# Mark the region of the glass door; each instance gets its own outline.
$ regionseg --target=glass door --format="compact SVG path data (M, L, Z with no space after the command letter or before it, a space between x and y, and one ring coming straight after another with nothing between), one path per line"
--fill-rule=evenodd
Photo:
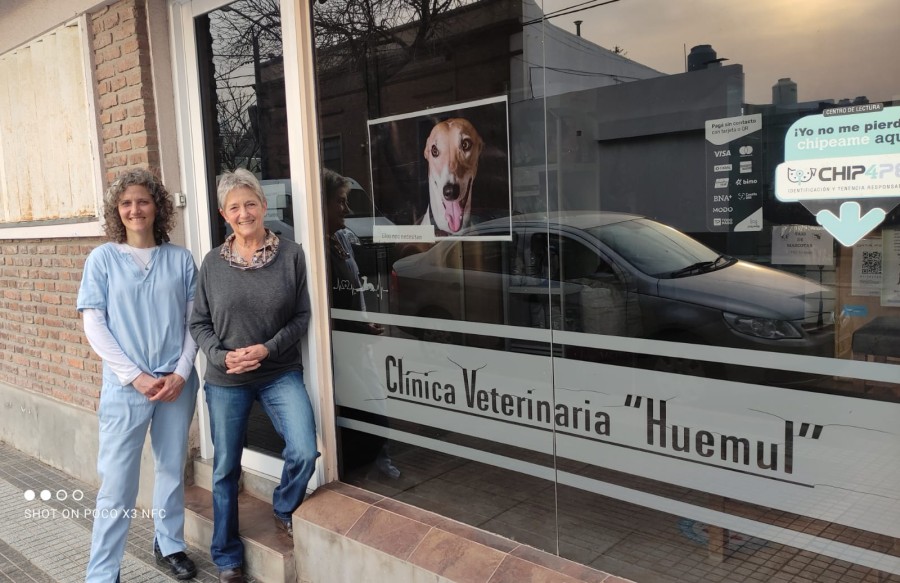
M284 62L280 4L278 0L253 1L243 0L227 3L200 1L173 7L176 30L176 47L182 59L182 88L186 90L181 101L183 150L187 153L185 165L186 184L193 184L193 195L198 217L193 239L198 263L207 252L223 243L231 231L218 211L216 182L223 172L244 168L254 173L260 181L267 200L266 226L280 237L295 240L285 87ZM279 475L281 471L281 454L284 444L260 406L256 403L252 410L245 443L244 466L271 475ZM211 444L208 440L208 425L204 418L201 456L211 457Z

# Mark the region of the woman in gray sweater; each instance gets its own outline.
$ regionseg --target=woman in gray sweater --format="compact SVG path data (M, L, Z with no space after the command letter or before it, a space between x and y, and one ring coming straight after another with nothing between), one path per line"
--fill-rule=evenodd
M241 471L241 457L249 415L254 401L258 401L285 443L284 466L280 483L272 497L276 525L292 537L291 514L302 502L318 456L314 417L303 379L299 344L308 327L310 308L306 283L306 267L303 249L293 241L281 239L265 228L266 199L255 176L244 168L222 175L217 190L219 211L233 231L224 244L207 253L200 269L190 327L192 336L209 359L205 374L205 390L214 449L213 478L213 502L214 518L211 555L219 570L219 580L228 583L243 581L243 549L238 530L238 481Z

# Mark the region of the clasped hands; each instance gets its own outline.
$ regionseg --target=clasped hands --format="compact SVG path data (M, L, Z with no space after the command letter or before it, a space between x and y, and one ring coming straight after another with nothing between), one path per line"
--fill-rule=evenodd
M269 356L269 350L262 344L258 344L247 347L236 349L226 353L225 362L227 374L238 374L254 370L261 366L261 361Z
M132 383L134 387L151 401L172 402L178 398L185 384L185 379L178 374L174 373L157 378L142 372ZM238 374L254 370L260 367L261 361L268 357L269 352L263 344L255 345L230 351L226 355L225 362L228 374Z
M185 379L178 374L174 373L157 378L142 372L132 383L134 387L151 401L172 402L176 400L180 395L185 383Z

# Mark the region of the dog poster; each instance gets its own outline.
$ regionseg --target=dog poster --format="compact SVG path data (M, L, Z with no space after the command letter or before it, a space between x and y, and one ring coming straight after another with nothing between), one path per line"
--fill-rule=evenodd
M372 192L374 204L393 225L375 227L373 237L376 242L426 242L449 238L484 240L511 240L511 206L508 107L507 96L487 99L372 120L368 124ZM472 228L487 221L493 221L489 230Z

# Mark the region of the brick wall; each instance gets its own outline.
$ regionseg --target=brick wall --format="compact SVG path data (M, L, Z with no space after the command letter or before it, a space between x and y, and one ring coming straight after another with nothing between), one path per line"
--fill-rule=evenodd
M0 303L0 380L10 385L34 391L90 409L96 409L101 378L101 363L93 354L83 334L75 303L85 257L100 241L96 240L57 240L3 241L0 245L0 288L2 292Z
M123 169L136 166L158 168L160 163L156 125L145 5L143 1L121 0L91 15L94 47L95 71L99 100L99 116L107 181L112 181Z
M0 240L0 382L39 393L92 410L98 407L101 378L101 363L87 343L75 304L85 259L92 249L103 242L102 238L78 239ZM94 76L99 96L99 118L105 175L108 183L127 167L160 167L145 6L143 0L121 0L91 14L95 66Z

